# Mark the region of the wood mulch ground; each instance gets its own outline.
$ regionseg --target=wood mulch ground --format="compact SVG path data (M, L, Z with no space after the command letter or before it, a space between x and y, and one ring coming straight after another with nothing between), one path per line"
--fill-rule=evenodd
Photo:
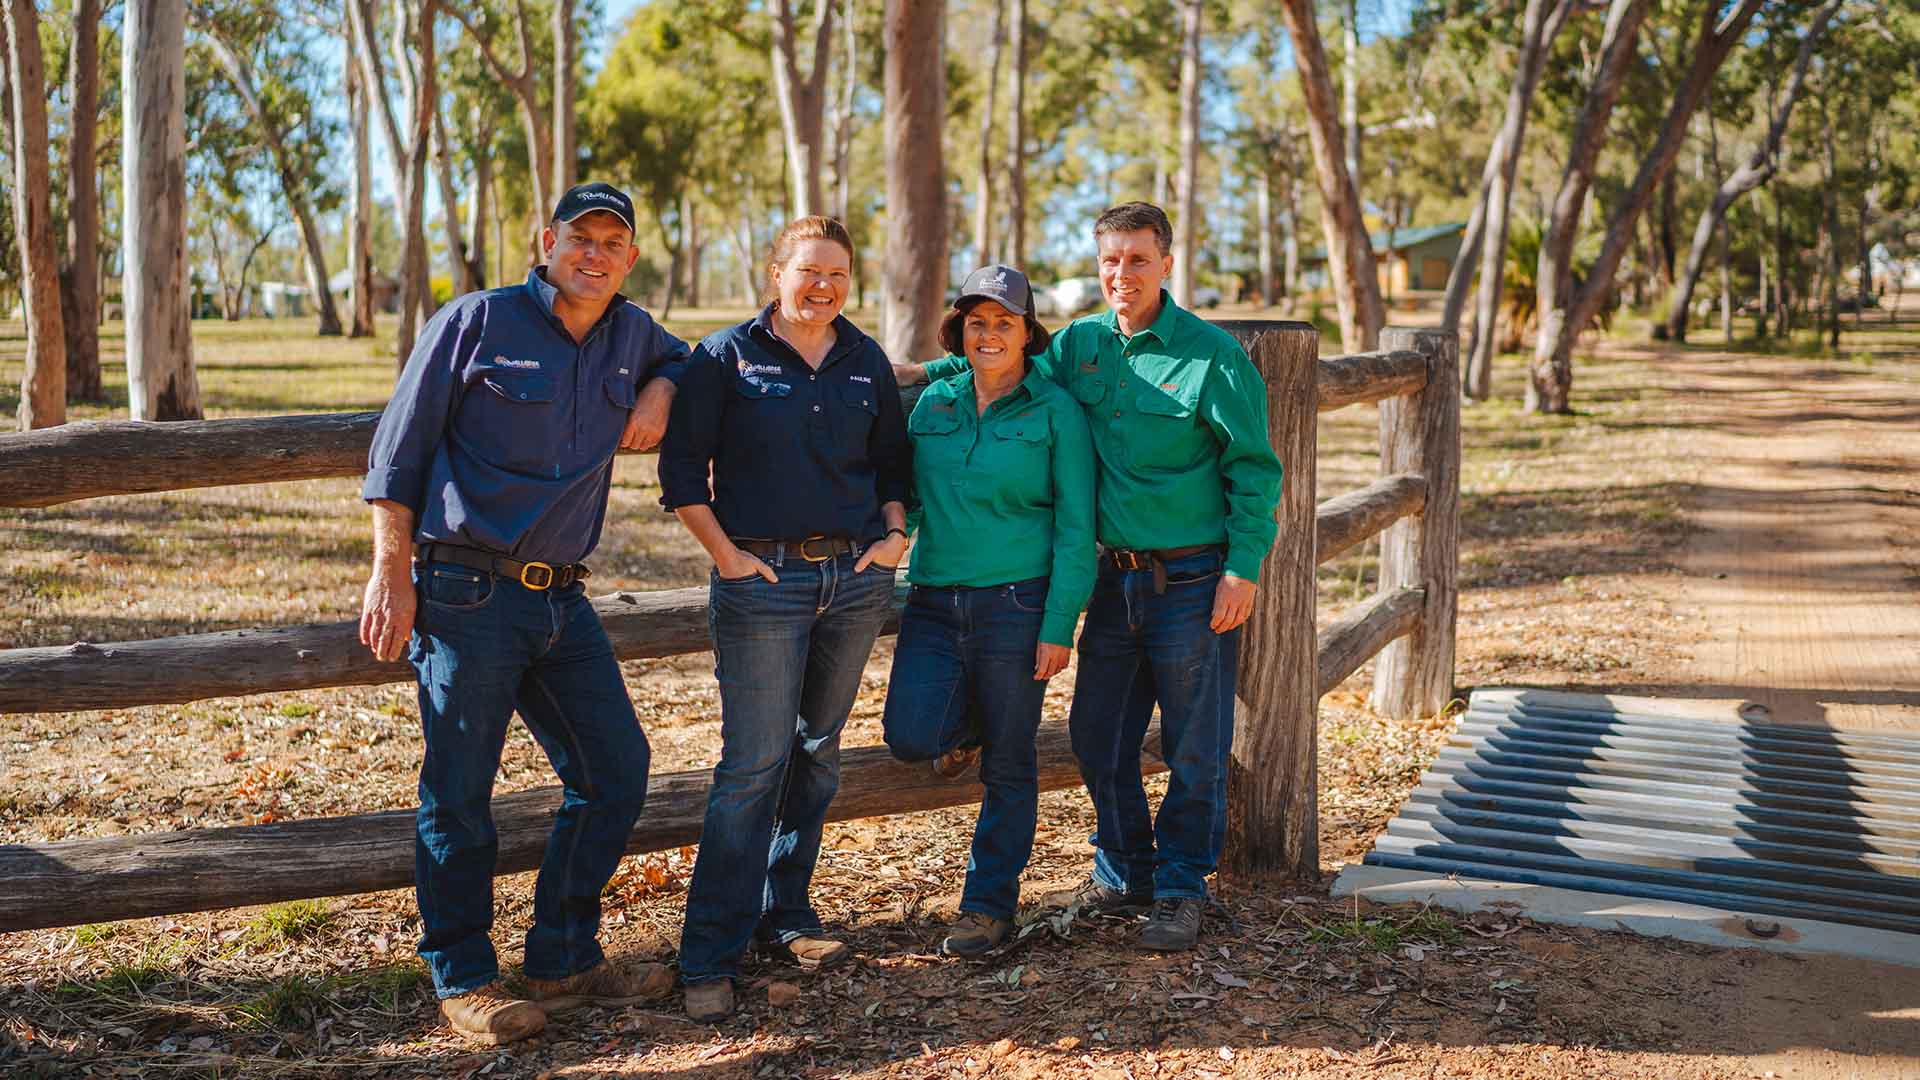
M963 809L830 826L815 888L820 909L854 944L857 963L825 976L752 961L739 1015L720 1026L694 1025L669 1006L569 1013L539 1041L480 1053L440 1031L413 942L419 931L410 893L400 892L0 936L0 1075L709 1077L1475 1077L1917 1075L1913 985L1875 968L1881 998L1846 997L1845 976L1805 961L1502 919L1409 910L1359 911L1327 898L1326 881L1223 887L1196 953L1162 958L1135 951L1126 921L1056 921L1033 909L1021 940L985 961L943 960L933 950L958 898L972 813ZM1739 364L1753 376L1817 369L1835 387L1869 375L1876 395L1916 382L1916 335L1850 334L1848 358L1716 357L1703 351L1611 351L1580 366L1574 417L1525 417L1511 370L1496 402L1467 410L1459 682L1604 689L1698 685L1697 657L1718 637L1705 601L1686 587L1715 432L1745 420L1740 395L1701 392L1712 365ZM284 693L110 713L0 716L0 843L210 826L411 806L418 747L410 687ZM0 516L0 638L24 646L352 617L367 564L364 514L347 480L98 500ZM1322 701L1322 869L1358 859L1447 736L1447 718L1390 723L1365 710L1366 670ZM376 403L384 365L351 342L318 347L292 364L333 372L339 391L281 391L289 342L216 327L203 351L214 409L267 412ZM609 589L687 585L705 573L697 552L656 504L651 462L622 460L600 565ZM705 766L718 745L710 655L627 664L628 681L662 771ZM689 849L629 859L608 891L606 941L616 957L672 959L691 859ZM1086 870L1091 817L1079 792L1045 795L1027 896L1074 883ZM1371 474L1372 411L1348 410L1322 418L1322 496L1355 487ZM500 880L496 940L512 965L530 913L530 874ZM1372 557L1365 552L1322 569L1322 618L1371 589ZM881 643L847 732L847 745L875 743L890 649ZM550 784L546 763L523 733L510 740L501 791ZM18 343L0 329L0 385L18 383ZM1062 721L1070 672L1049 694L1050 722Z

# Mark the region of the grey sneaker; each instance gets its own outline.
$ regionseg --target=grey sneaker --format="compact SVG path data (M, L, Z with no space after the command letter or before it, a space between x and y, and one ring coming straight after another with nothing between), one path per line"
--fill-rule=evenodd
M947 956L969 957L981 955L997 947L1005 941L1013 927L1009 920L997 919L985 914L976 912L963 912L941 944L940 951Z
M1135 895L1112 889L1090 876L1075 888L1048 893L1044 898L1045 905L1053 908L1076 909L1083 915L1130 915L1146 913L1153 905L1152 895Z
M1158 951L1182 951L1190 949L1195 945L1200 928L1202 914L1205 902L1197 898L1161 898L1155 902L1152 915L1140 935L1140 945L1146 949Z

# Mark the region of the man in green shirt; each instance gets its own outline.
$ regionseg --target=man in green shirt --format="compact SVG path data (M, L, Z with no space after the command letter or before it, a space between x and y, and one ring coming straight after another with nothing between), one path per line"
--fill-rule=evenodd
M1086 412L1098 462L1096 512L1101 570L1079 642L1080 660L1069 724L1074 749L1097 816L1094 867L1087 883L1055 900L1091 912L1151 912L1140 943L1159 950L1189 949L1197 938L1209 874L1217 863L1225 832L1226 773L1232 740L1239 629L1250 614L1260 565L1273 541L1282 470L1268 440L1265 384L1234 338L1176 305L1161 287L1172 268L1172 229L1163 211L1147 203L1126 203L1104 211L1095 223L1099 278L1109 311L1077 320L1056 335L1034 367L1068 390ZM1140 772L1140 750L1156 703L1161 711L1162 752L1172 775L1157 816L1150 816ZM964 361L952 359L896 367L901 383L951 375Z

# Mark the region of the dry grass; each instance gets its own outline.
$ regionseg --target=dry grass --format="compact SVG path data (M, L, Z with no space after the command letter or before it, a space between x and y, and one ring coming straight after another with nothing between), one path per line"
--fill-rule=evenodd
M970 810L831 827L817 883L821 908L850 934L862 961L844 973L806 980L800 1006L768 1006L767 980L794 976L776 967L751 968L744 1016L717 1029L691 1026L667 1009L594 1013L534 1045L476 1055L435 1029L424 976L410 949L419 923L407 892L0 937L0 1070L12 1075L312 1075L780 1075L1392 1075L1391 1066L1418 1061L1428 1075L1722 1075L1710 1059L1676 1056L1660 1000L1631 992L1680 968L1709 973L1720 961L1690 947L1611 940L1596 935L1408 912L1370 921L1327 900L1322 886L1228 893L1196 955L1142 960L1118 922L1041 928L992 961L961 965L930 954L958 895ZM1513 364L1501 373L1500 401L1467 410L1459 682L1610 685L1671 663L1698 629L1662 602L1659 584L1687 530L1679 510L1694 474L1685 411L1654 362L1631 355L1583 362L1575 417L1523 416ZM117 712L0 716L0 842L23 842L412 806L418 720L410 686L273 694ZM355 482L334 480L98 500L40 511L0 511L0 638L15 646L138 638L225 627L348 619L355 616L369 552ZM379 408L390 378L379 348L362 342L310 341L293 325L199 325L197 346L209 415ZM1355 857L1395 809L1451 728L1445 717L1391 723L1364 709L1365 670L1322 703L1322 860L1329 869ZM690 585L705 575L698 549L659 508L651 460L622 460L595 578L608 589ZM706 766L719 745L709 655L626 664L629 685L662 771ZM616 954L666 958L676 942L690 852L630 859L608 890L607 940ZM1080 795L1045 796L1029 895L1083 874L1090 817ZM1322 417L1321 496L1363 484L1374 472L1372 409ZM1372 589L1371 548L1321 569L1322 618ZM849 725L848 745L875 744L891 649L882 642ZM529 875L500 881L498 943L511 964L531 906ZM550 770L529 737L515 735L502 766L501 791L551 783ZM19 344L0 331L0 409L12 409ZM1048 695L1050 720L1063 717L1068 675ZM1600 1014L1580 1003L1614 994Z

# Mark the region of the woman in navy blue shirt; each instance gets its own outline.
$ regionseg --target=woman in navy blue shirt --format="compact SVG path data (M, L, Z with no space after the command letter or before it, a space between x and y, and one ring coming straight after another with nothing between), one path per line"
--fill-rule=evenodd
M827 938L807 896L827 809L838 787L840 734L879 629L891 606L895 568L906 551L905 508L912 470L902 408L891 366L880 346L840 314L850 287L852 243L842 224L828 217L806 217L791 223L776 239L767 271L774 300L752 320L714 334L694 349L676 397L660 459L662 499L712 557L709 618L722 706L722 741L688 900L679 958L690 1017L713 1021L730 1013L739 960L750 942L814 971L850 956L845 944Z

